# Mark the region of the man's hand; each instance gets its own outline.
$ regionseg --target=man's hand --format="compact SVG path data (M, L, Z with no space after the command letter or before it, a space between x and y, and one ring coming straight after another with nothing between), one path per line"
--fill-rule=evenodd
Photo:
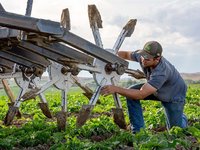
M118 87L113 85L105 85L103 88L102 86L101 93L103 96L107 96L111 94L113 94L117 92Z

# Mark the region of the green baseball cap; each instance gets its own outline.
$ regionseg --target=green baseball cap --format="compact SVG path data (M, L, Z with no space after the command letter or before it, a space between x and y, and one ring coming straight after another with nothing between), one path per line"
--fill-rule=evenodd
M156 41L150 41L148 42L144 45L144 46L143 50L140 50L136 53L142 54L140 55L146 59L149 59L159 57L162 55L162 46Z

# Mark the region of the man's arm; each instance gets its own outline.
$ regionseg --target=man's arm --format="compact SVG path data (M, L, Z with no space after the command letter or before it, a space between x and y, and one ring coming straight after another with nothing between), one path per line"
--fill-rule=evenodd
M134 51L118 51L117 55L122 58L128 60L135 61L134 58L131 57L131 56L133 52Z
M102 88L101 93L102 95L106 96L110 94L117 93L126 97L128 97L134 100L139 100L143 99L152 94L156 92L158 90L149 84L147 83L145 83L141 88L140 90L134 89L130 89L122 88L117 86L111 85L107 85Z

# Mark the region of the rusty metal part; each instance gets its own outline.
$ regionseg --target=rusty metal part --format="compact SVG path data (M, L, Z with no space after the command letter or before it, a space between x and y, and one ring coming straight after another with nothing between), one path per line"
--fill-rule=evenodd
M103 27L102 24L101 16L98 10L95 5L88 5L88 13L90 25L90 27L92 27L96 25L97 25L98 28L102 28Z
M131 76L137 79L142 79L146 78L145 74L141 71L139 69L135 70L131 69L127 69L125 72L128 74L130 75L128 76Z
M66 75L67 74L70 72L72 75L77 76L79 74L80 70L77 66L76 68L76 65L69 65L68 63L69 67L62 67L61 72L61 73Z
M21 118L22 115L20 111L19 112L19 108L16 113L16 116L18 119ZM9 108L10 106L14 106L14 102L10 102L12 103L8 103Z
M118 75L121 75L125 73L126 68L124 66L117 63L113 65L113 64L108 63L108 64L105 65L105 72L108 74L110 74L114 71L116 71Z
M126 37L130 37L134 31L135 30L135 26L137 22L137 19L130 19L127 24L122 28L127 31L129 32L126 33Z
M79 112L78 117L77 115L77 119L76 126L79 127L83 126L89 117L90 114L92 109L93 109L94 106L92 105L83 105L80 111Z
M70 30L71 28L70 21L70 17L68 8L64 9L63 10L61 16L61 23L60 23L62 27L66 29L66 30Z
M50 111L47 103L38 103L38 105L42 111L45 116L49 118L53 118L53 117Z
M18 107L15 107L11 105L10 104L9 109L7 113L5 118L4 119L4 123L6 126L11 125L14 118L19 109Z
M104 78L103 78L99 85L96 88L93 95L92 96L90 100L89 105L83 105L80 111L79 112L77 119L77 126L79 127L83 125L87 120L89 117L90 113L93 109L99 97L101 89L106 83L106 79Z
M114 108L112 109L113 113L113 117L114 121L120 128L125 129L126 129L126 124L124 115L123 110L122 108Z
M37 67L27 68L21 67L22 72L28 76L32 75L33 74L37 77L41 77L44 71L44 69L42 68Z
M58 130L60 131L64 131L66 128L66 122L67 116L66 112L62 111L61 111L56 114L57 122Z

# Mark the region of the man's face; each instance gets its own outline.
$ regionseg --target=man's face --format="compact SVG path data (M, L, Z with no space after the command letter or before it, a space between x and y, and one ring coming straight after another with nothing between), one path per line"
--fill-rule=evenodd
M149 67L154 67L157 63L158 60L155 58L145 59L145 58L141 56L141 60L143 67L146 67L144 68Z

